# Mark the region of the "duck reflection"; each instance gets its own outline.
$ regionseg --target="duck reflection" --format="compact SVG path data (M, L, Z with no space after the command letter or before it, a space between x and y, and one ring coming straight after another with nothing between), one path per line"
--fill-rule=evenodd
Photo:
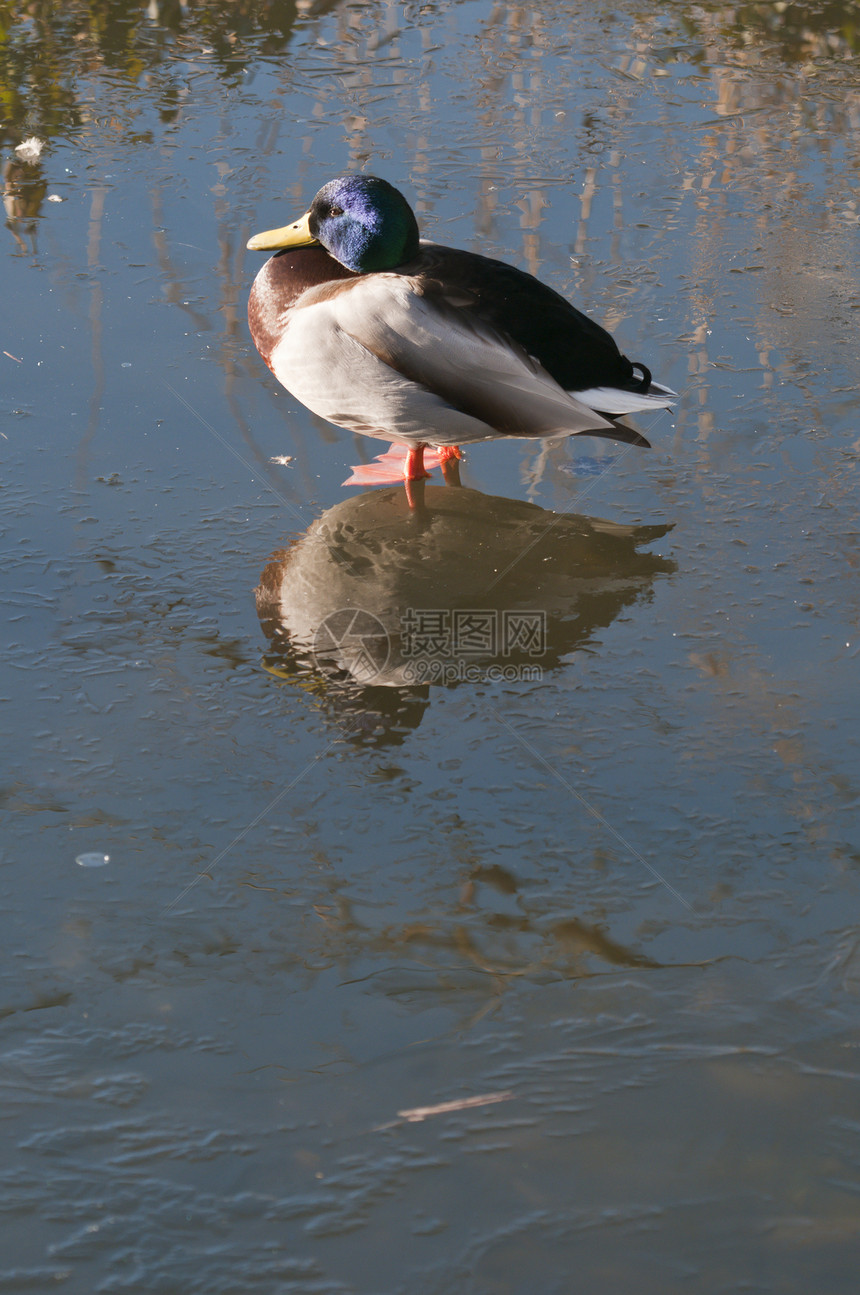
M637 549L666 535L669 526L631 526L579 515L553 513L532 503L486 495L474 489L420 485L412 508L400 487L380 489L344 500L322 514L303 535L271 557L256 592L258 613L271 648L265 663L274 672L315 689L373 690L376 709L385 690L400 693L393 707L407 727L414 726L402 712L409 696L418 704L411 717L417 724L430 687L482 680L537 681L571 652L588 644L628 606L649 595L655 577L675 571L672 561Z

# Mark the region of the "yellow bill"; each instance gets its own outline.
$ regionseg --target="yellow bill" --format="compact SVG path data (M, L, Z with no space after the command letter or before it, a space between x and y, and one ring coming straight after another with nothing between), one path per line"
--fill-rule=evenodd
M316 244L318 240L311 234L309 226L309 211L297 221L290 225L257 234L252 237L246 245L248 250L278 250L291 247L298 247Z

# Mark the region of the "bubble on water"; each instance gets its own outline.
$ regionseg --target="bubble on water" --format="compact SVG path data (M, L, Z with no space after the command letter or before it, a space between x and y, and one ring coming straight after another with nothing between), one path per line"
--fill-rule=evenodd
M110 861L110 855L99 852L87 852L77 855L75 861L79 866L86 868L94 868L106 866Z

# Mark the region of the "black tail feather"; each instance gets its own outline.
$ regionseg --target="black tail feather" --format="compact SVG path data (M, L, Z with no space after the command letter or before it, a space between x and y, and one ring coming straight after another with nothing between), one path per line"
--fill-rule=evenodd
M638 432L619 423L614 422L612 428L589 430L587 435L615 440L644 448L651 448L651 443Z
M644 393L649 390L652 380L651 371L643 364L639 362L633 362L632 367L633 370L639 369L642 374L641 380L637 382L636 389Z

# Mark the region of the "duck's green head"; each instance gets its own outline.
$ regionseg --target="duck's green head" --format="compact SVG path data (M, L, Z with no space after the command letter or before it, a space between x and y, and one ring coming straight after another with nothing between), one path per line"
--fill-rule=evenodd
M292 225L254 236L247 245L250 250L272 250L320 243L340 263L358 274L392 269L413 259L419 251L419 233L415 216L402 194L382 178L363 175L348 175L332 180L317 193L308 212Z

